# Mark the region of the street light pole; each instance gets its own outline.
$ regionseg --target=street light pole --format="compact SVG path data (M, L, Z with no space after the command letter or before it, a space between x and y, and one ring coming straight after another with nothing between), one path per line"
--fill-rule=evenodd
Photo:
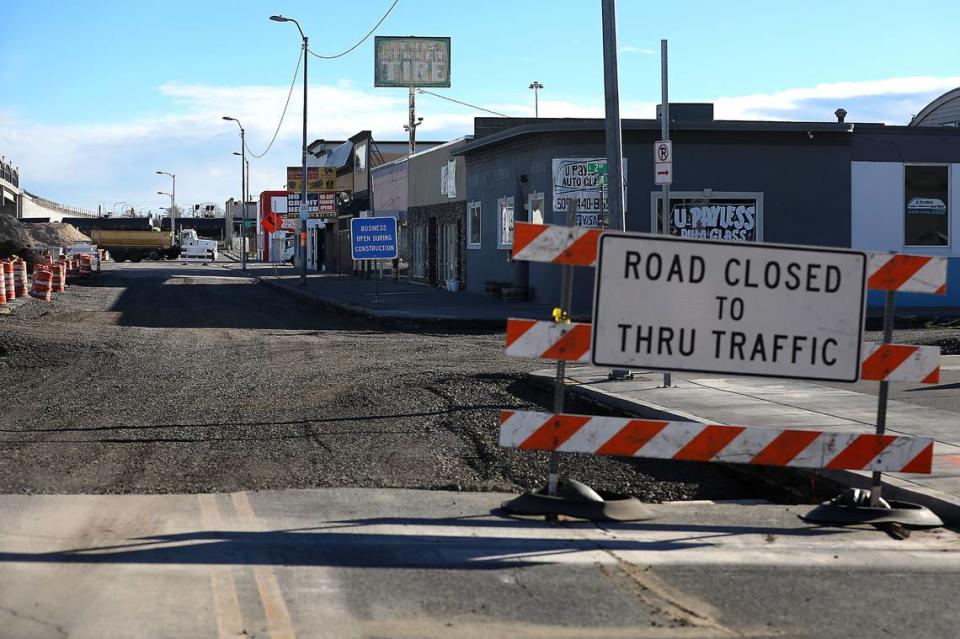
M278 22L293 22L297 27L302 39L304 77L303 78L303 114L302 137L302 188L300 212L300 285L306 285L306 263L308 204L307 198L308 190L307 167L307 131L308 113L307 109L308 103L308 60L309 56L308 39L298 22L294 19L285 17L281 15L270 16L270 20Z
M245 130L238 119L228 116L223 116L223 120L232 121L237 123L240 129L241 143L241 176L241 270L247 271L246 220L246 183Z
M538 94L539 90L543 89L544 85L538 81L535 80L534 82L530 84L528 88L533 89L535 96L535 118L539 118L538 111Z
M176 213L177 211L175 202L176 184L176 176L175 174L163 171L156 171L157 174L167 175L172 178L171 211L170 209L171 226L172 242L175 242L177 238L176 231Z

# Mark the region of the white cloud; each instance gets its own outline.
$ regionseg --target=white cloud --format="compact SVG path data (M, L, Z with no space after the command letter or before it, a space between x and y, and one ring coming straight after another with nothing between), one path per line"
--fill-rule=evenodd
M849 121L877 122L906 125L911 117L937 96L960 85L960 76L941 77L915 76L870 81L825 83L808 88L790 89L772 93L760 93L742 96L715 98L711 100L715 105L715 118L720 119L801 120L832 120L835 108L844 107L848 112Z
M169 114L105 124L58 125L36 122L0 111L0 150L21 167L22 184L28 189L65 203L90 209L99 202L128 201L141 205L166 206L166 198L154 194L169 187L166 177L153 175L159 169L177 173L178 202L222 201L239 193L239 159L230 154L239 148L237 125L220 119L225 115L237 116L246 127L248 147L260 153L272 137L290 86L216 86L170 83L157 87L158 95L173 104ZM701 101L714 101L717 119L804 120L832 121L834 109L843 106L852 122L877 121L903 125L935 96L960 85L960 77L919 76L869 81L829 83L768 93L718 97L700 96ZM407 93L401 89L359 89L347 80L310 87L308 139L340 140L367 128L380 140L405 140L403 126L407 120ZM299 163L300 151L302 92L296 85L287 114L272 151L262 159L251 159L251 194L283 185L285 166ZM446 140L472 132L473 118L484 114L422 93L418 98L418 114L425 118L417 136L424 139ZM604 117L602 98L591 100L540 100L541 117ZM533 101L523 92L519 101L480 104L491 110L515 116L533 116ZM656 102L624 101L621 107L622 117L653 118Z
M652 55L656 53L655 49L649 48L644 48L633 46L622 46L617 50L621 53L638 53L646 55Z

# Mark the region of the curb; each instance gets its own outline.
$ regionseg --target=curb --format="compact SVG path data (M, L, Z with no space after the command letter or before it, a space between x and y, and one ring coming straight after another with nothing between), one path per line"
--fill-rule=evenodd
M506 319L476 319L443 317L434 315L400 316L380 313L366 307L302 290L269 277L255 276L258 281L275 289L284 291L300 299L317 305L330 311L364 319L392 328L413 328L417 327L448 328L505 331Z
M692 421L704 423L721 423L694 414L667 408L649 401L628 399L605 390L580 384L576 385L567 385L566 390L570 395L587 402L616 410L626 414L645 419ZM884 474L882 484L885 497L919 504L928 508L935 513L948 525L960 524L960 498L913 482ZM798 468L793 470L832 481L845 487L869 488L873 478L869 472L859 471L823 469L815 473L807 469ZM553 377L532 372L525 375L532 384L539 387L553 387Z

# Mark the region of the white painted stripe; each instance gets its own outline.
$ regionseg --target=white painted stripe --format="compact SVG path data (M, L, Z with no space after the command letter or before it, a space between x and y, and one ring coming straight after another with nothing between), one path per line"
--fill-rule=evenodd
M670 422L661 431L637 451L633 456L640 457L671 458L684 447L697 435L704 430L705 424L694 422Z
M793 467L811 467L822 468L827 466L834 458L845 450L849 445L861 435L860 433L822 433L786 465Z
M892 466L901 468L915 458L930 444L930 440L906 437L897 437L885 450L878 455L865 466L864 470L879 470L888 469Z
M503 447L516 448L549 419L552 414L521 411L515 413L505 421L501 423L499 445Z
M940 365L940 348L936 346L911 346L917 350L885 378L888 381L921 382ZM880 348L880 344L864 342L862 352L862 361L866 361L872 354Z
M614 418L594 417L561 445L557 450L561 452L580 452L585 451L594 452L600 448L625 426L628 420Z
M749 463L774 440L783 432L771 429L755 429L747 428L714 457L716 462L738 463Z

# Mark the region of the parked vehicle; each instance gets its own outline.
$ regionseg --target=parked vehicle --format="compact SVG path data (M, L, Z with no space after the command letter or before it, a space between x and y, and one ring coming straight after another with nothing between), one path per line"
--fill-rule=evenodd
M179 249L173 243L172 234L155 228L151 230L118 230L92 229L89 234L94 243L100 248L108 250L115 261L120 262L128 260L138 262L144 259L155 260L170 258L175 258L179 253Z
M200 239L194 229L182 229L178 235L178 240L174 242L172 233L155 229L149 230L118 230L92 229L89 234L97 247L108 250L115 261L120 262L128 260L138 262L144 259L150 260L175 259L183 253L205 256L212 260L217 259L217 243L213 240Z

